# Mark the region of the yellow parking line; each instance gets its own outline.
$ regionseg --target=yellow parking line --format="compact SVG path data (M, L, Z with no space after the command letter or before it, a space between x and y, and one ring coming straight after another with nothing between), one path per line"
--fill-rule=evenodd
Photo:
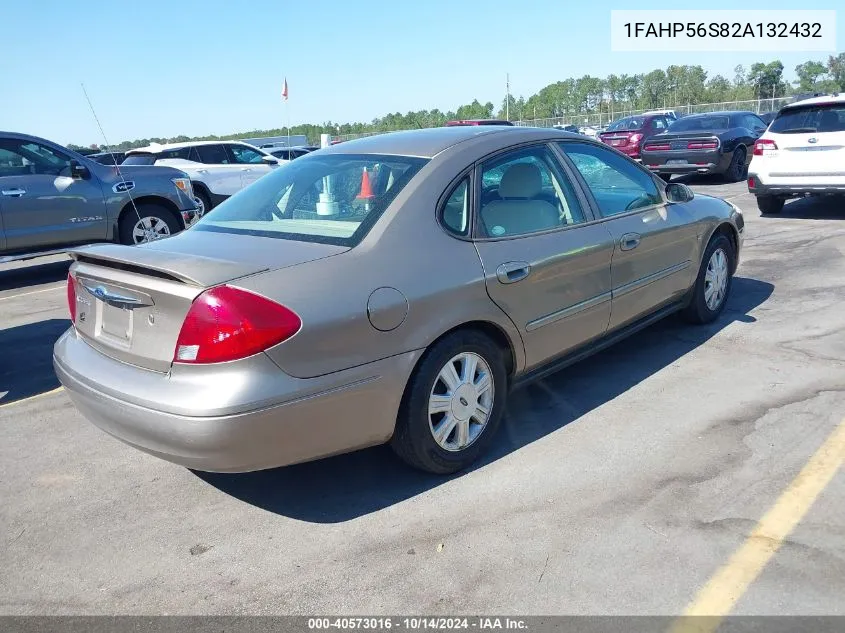
M828 437L759 522L753 531L725 565L714 574L672 628L672 633L710 633L718 628L721 618L728 614L781 546L786 538L807 513L819 495L830 482L845 459L845 418Z
M57 393L63 390L62 385L50 391L38 394L28 397L6 403L0 403L0 408L2 408L20 404L40 398L46 396Z
M46 292L66 288L63 284L62 286L58 286L26 292L18 294L0 297L0 301L4 300L17 298L34 294Z

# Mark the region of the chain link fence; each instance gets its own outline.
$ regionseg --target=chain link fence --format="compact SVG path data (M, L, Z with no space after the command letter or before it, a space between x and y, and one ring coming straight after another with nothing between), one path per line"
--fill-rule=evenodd
M601 128L608 125L614 121L627 116L641 115L646 112L658 110L673 110L680 115L713 112L728 110L743 110L752 111L758 114L776 111L792 101L794 97L775 98L700 104L688 104L646 109L621 109L617 111L592 113L573 113L558 117L517 120L512 122L517 126L548 128L559 126L575 125L580 128L589 127ZM333 141L344 141L386 133L387 131L332 136Z

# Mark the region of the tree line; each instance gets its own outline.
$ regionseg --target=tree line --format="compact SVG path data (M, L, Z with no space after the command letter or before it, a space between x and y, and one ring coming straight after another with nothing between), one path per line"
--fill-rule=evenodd
M747 68L742 65L735 66L733 77L710 75L701 65L674 65L640 74L611 74L604 78L585 76L551 83L529 98L512 95L504 98L498 108L492 102L482 103L476 100L453 111L421 110L404 114L398 112L379 117L370 122L306 124L292 126L289 133L293 135L306 135L310 143L318 143L321 134L348 135L440 126L449 120L498 117L519 120L542 118L570 118L584 114L607 114L608 118L629 111L675 106L775 98L810 92L845 92L845 52L835 56L830 56L827 62L808 61L794 67L796 79L790 83L783 78L784 65L778 60L756 63ZM124 150L156 143L181 142L200 140L228 140L242 138L287 135L287 127L263 130L251 130L232 134L195 137L153 138L121 142L112 149ZM70 149L82 149L71 144Z

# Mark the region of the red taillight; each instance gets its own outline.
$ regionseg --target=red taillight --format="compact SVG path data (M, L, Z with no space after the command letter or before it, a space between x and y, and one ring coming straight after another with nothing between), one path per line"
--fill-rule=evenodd
M644 148L644 150L649 151L667 151L671 149L671 145L667 143L668 144L647 144Z
M643 134L639 133L635 133L630 136L628 140L630 144L636 144L640 142L643 138Z
M776 144L773 140L769 139L761 139L754 142L753 155L756 156L763 156L765 151L771 151L779 149Z
M715 149L718 147L718 143L715 141L690 141L686 147L691 150L704 149Z
M71 273L68 273L67 280L67 299L71 322L75 324L76 316L76 293L75 280Z
M753 189L756 185L756 182L754 177L753 176L749 176L747 180L747 183L748 187Z
M179 332L173 361L180 363L212 363L230 361L246 357L265 350L293 336L301 328L301 319L293 311L260 295L227 286L220 286L206 291L194 300Z

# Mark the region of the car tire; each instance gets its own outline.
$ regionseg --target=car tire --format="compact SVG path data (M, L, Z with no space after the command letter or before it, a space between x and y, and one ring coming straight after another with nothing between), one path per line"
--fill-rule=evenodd
M735 150L734 151L730 164L724 176L726 181L731 182L738 182L745 179L746 167L746 161L747 153L743 145Z
M777 214L781 212L785 203L785 199L780 197L772 196L757 196L756 200L758 208L763 215Z
M690 322L698 324L704 324L714 321L722 312L729 296L732 285L732 279L736 258L735 250L730 240L724 234L717 234L710 241L705 251L701 266L696 279L689 302L683 312L683 316ZM714 292L718 296L714 299Z
M194 189L194 193L201 207L199 215L201 217L207 213L213 208L212 203L208 194L201 188L195 187Z
M390 443L394 452L406 463L418 469L440 475L455 473L468 467L486 451L494 437L504 411L508 387L508 380L502 351L490 338L474 330L461 330L447 336L433 345L426 353L409 380L400 407L395 431ZM465 373L473 367L469 359L476 363L471 377ZM481 414L485 408L487 412L486 420L480 424ZM453 383L450 388L445 376Z
M131 206L122 215L119 226L120 243L127 245L137 245L151 240L144 237L139 241L139 232L145 232L149 235L156 234L158 239L178 233L181 229L174 214L165 207L151 203L145 203Z

